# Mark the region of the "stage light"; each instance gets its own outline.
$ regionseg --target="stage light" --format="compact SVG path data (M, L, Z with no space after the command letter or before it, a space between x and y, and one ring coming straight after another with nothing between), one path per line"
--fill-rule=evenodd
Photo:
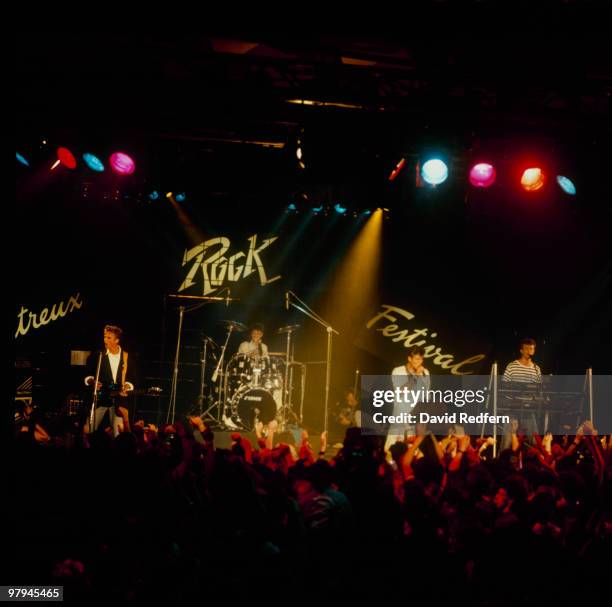
M343 207L340 203L336 203L334 206L334 210L339 214L345 214L347 210L347 208Z
M368 210L363 211L362 215L367 216L371 215L372 211L368 209Z
M155 190L153 190L148 196L149 200L152 201L158 200L160 196L159 192Z
M303 156L302 148L298 145L298 146L296 150L296 156L298 160L301 160Z
M85 163L88 167L94 171L99 172L104 172L104 166L100 159L93 154L89 153L84 153L82 156Z
M165 196L166 196L167 199L171 199L173 197L173 193L174 192L170 191L168 192L167 192Z
M76 168L77 162L75 157L70 150L64 147L57 148L57 157L60 163L68 168L72 170Z
M495 182L496 176L496 171L492 164L486 163L476 163L471 169L469 173L469 180L472 185L476 187L485 188L490 186Z
M52 165L50 170L53 170L57 168L60 164L60 160L58 158Z
M18 152L16 152L16 157L17 161L18 161L25 166L29 166L29 162L28 161L23 155Z
M388 179L389 181L393 181L397 177L404 167L406 163L405 157L404 159L403 157L397 164L396 166L391 173Z
M423 164L421 172L422 177L425 182L431 185L438 185L444 182L448 177L448 167L442 160L434 158L427 161Z
M110 163L112 170L116 173L120 175L129 175L135 172L135 163L133 159L128 155L122 152L114 152L110 157Z
M175 200L178 202L184 202L186 199L186 194L183 192L181 192L177 194L176 193Z
M530 167L523 172L521 179L521 184L523 188L527 191L536 191L540 189L544 186L545 176L540 167Z
M312 209L313 213L319 213L323 211L323 205L320 206Z
M288 205L287 210L290 211L295 211L297 208L295 204L292 203Z
M557 182L562 190L567 194L572 196L576 195L576 188L573 182L568 178L559 174L556 178Z

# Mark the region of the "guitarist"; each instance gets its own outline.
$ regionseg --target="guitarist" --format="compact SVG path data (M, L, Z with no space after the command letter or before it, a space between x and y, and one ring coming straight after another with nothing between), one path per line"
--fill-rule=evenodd
M105 325L104 330L104 340L105 352L102 352L99 379L97 386L98 395L94 418L94 426L93 431L97 430L104 421L107 413L115 437L123 430L129 431L129 424L127 410L122 404L122 400L135 389L133 383L127 380L129 367L128 362L128 353L120 347L122 329L113 325ZM94 385L99 353L95 353L90 356L89 365L90 373L85 379L85 384L90 387Z

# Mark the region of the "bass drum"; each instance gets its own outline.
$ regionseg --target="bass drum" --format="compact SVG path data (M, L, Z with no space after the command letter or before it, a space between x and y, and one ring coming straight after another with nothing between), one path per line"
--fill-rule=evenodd
M261 421L264 425L276 418L277 404L271 393L264 389L248 386L244 386L237 391L232 400L232 416L246 431L253 431L257 420Z

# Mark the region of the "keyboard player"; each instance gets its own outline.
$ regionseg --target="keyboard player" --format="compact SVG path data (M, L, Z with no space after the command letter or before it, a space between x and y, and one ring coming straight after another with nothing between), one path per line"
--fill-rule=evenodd
M542 385L542 375L540 367L533 360L536 348L536 341L531 338L522 338L519 347L520 357L507 365L502 380L509 389L510 385L513 390L520 390L524 386L526 392L531 391ZM521 411L519 423L530 438L533 433L538 431L535 411L525 411L525 404L533 397L523 397L516 393L511 399ZM510 436L504 436L503 447L508 446Z

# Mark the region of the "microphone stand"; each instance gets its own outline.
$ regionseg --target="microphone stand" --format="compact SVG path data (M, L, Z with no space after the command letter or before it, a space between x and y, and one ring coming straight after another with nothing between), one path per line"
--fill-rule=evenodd
M103 354L101 350L99 353L96 372L93 385L93 392L92 403L90 411L89 422L89 430L90 434L94 432L93 424L94 425L95 410L97 406L98 398L98 391L97 387L99 380L101 365Z
M292 291L288 291L289 296L287 304L291 306L315 321L325 329L327 333L326 362L325 395L324 406L324 431L327 432L328 427L329 399L331 375L332 349L332 340L333 334L339 335L339 332L336 330L326 321L315 312ZM300 306L291 301L291 297L295 298L301 305Z

